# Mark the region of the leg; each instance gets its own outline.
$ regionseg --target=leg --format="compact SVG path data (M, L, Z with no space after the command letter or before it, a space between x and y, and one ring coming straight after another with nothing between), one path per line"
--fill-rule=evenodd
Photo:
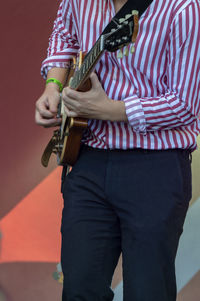
M61 262L64 275L63 296L62 301L111 301L113 298L113 293L110 287L114 271L121 251L120 238L119 222L117 217L110 205L106 202L106 198L103 192L105 175L104 160L102 162L99 158L90 157L85 153L80 156L79 161L65 180L63 187L64 201L64 205L61 230L62 234L62 241Z
M174 264L179 238L182 232L183 225L191 194L191 174L189 157L188 153L180 151L168 151L166 152L158 152L136 153L119 167L120 162L114 164L120 169L120 175L117 177L117 170L114 170L116 182L114 187L119 187L119 183L121 183L120 189L116 191L112 201L115 205L121 224L123 267L124 291L124 301L176 301L176 290L175 269ZM114 191L111 192L113 197Z

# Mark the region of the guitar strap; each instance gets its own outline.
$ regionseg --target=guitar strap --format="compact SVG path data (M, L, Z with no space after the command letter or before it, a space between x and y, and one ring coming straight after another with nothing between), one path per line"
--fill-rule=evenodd
M153 1L154 0L128 0L124 5L117 13L112 19L111 21L106 27L103 32L103 34L107 33L108 32L113 28L116 27L116 21L118 24L118 20L121 18L124 18L125 15L130 14L130 11L135 10L136 10L139 12L139 16L141 16L143 14Z
M128 0L118 13L116 14L116 18L121 18L121 14L123 15L128 14L128 10L130 13L130 10L135 10L139 11L139 16L141 16L146 10L153 1L154 0Z

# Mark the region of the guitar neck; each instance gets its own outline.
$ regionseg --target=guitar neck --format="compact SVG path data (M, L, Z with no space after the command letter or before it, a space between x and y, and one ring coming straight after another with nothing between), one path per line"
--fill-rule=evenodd
M103 53L104 51L104 40L102 35L97 41L92 48L88 53L84 59L84 60L80 68L80 69L75 72L73 77L70 83L70 87L73 89L78 90L83 84L87 79L92 71L97 62Z

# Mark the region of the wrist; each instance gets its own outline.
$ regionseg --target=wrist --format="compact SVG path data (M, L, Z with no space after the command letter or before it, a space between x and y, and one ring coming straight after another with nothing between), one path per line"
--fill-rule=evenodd
M57 79L53 77L50 77L52 78L48 78L46 81L46 84L47 86L51 84L53 84L57 86L59 90L59 92L62 92L63 88L63 84Z
M126 122L128 121L126 113L125 105L123 101L116 100L110 99L109 100L110 104L109 105L108 115L109 114L107 121L108 120L115 122L117 121L120 122Z
M50 92L55 91L56 91L60 93L60 89L58 85L57 84L53 82L48 82L50 83L46 84L45 89L45 91L52 91Z

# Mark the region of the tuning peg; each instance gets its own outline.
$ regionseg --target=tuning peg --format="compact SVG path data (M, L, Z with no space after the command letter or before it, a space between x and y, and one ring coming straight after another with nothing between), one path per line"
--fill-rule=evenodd
M125 17L126 20L130 18L131 17L133 16L131 14L127 14Z
M124 53L123 51L124 56L128 56L129 55L129 51L128 47L124 47Z
M128 41L128 37L126 36L122 36L121 40L122 39L124 41Z
M123 23L125 20L125 18L120 18L119 21L119 23Z
M121 49L118 51L117 58L123 58L123 54L121 50Z
M130 51L132 53L136 52L135 51L135 47L136 46L132 45Z
M139 11L136 10L132 10L132 15L139 15Z

